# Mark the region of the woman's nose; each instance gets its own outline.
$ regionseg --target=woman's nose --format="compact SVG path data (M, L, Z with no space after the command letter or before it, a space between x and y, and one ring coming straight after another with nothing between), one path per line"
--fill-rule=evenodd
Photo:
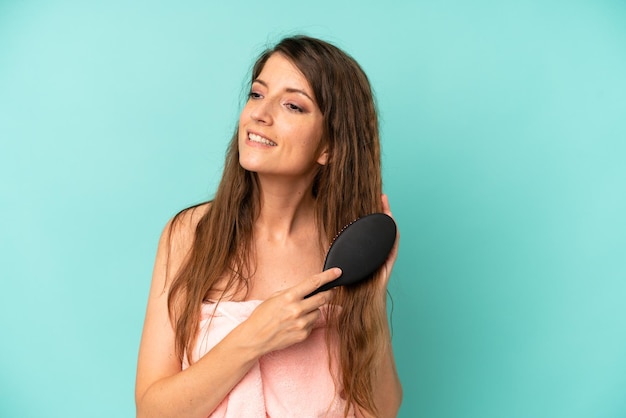
M260 123L267 124L271 124L273 121L272 111L273 105L269 100L260 100L254 102L254 106L250 114L252 119Z

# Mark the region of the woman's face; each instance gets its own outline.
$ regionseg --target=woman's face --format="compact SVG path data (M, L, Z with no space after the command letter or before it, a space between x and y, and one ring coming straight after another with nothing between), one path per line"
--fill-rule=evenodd
M317 170L319 164L325 164L327 160L327 151L322 145L323 116L315 101L313 92L307 80L297 67L280 54L274 53L267 61L259 75L252 84L249 98L240 116L238 141L239 149L239 160L242 167L250 171L265 175L299 178L312 178Z

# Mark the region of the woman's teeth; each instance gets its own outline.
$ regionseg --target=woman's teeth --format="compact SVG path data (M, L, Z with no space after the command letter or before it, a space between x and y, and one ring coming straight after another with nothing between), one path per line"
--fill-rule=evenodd
M272 141L261 136L253 133L249 133L248 137L250 141L264 144L270 146L276 146L277 144Z

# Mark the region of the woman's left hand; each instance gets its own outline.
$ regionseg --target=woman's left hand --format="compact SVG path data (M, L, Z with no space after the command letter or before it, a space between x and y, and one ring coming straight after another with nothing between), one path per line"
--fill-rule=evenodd
M390 253L382 268L381 272L382 276L381 285L385 291L391 275L393 267L395 263L398 253L400 235L398 229L396 233L396 238L394 244ZM384 213L393 218L389 203L388 196L385 194L381 195L383 211Z

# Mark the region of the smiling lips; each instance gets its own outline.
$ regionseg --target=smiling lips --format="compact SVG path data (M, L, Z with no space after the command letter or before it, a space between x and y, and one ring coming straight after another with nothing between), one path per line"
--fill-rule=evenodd
M248 139L252 142L258 143L270 146L276 146L278 145L274 142L257 134L251 133L248 134Z

